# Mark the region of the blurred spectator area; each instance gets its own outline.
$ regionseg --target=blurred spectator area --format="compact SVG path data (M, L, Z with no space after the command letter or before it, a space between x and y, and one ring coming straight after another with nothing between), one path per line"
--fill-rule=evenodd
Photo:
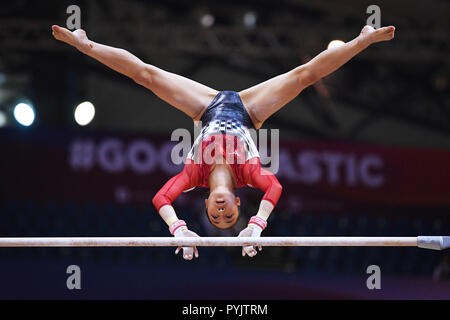
M94 41L128 50L146 62L166 70L192 79L218 90L243 90L299 66L325 49L330 41L337 39L348 41L357 36L369 17L365 10L374 2L349 0L337 2L333 0L309 1L303 0L259 1L151 1L131 0L91 1L81 0L82 26ZM305 90L285 108L265 123L264 128L280 128L282 138L288 137L373 142L384 144L450 148L449 43L449 2L436 0L429 2L400 0L396 1L376 1L381 10L381 25L396 25L396 35L394 41L373 45L316 86ZM33 2L21 0L4 3L0 15L0 109L8 113L15 100L28 96L38 112L36 126L81 129L73 122L73 108L82 101L91 100L97 109L94 121L85 130L115 130L166 134L177 128L192 128L192 121L147 90L70 47L53 39L50 28L52 24L65 25L70 1Z

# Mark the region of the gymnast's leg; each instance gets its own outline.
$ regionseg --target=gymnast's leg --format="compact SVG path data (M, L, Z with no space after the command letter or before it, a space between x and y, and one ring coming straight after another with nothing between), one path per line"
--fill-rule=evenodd
M304 89L317 81L333 72L371 44L382 41L391 40L394 36L395 27L385 27L375 30L373 27L365 26L358 37L338 47L327 49L307 63L300 66L290 71L247 89L239 92L244 105L245 106L257 129L261 127L264 121L281 108L293 99Z
M73 46L83 53L99 61L114 70L127 76L139 84L149 89L160 98L176 108L182 111L195 120L198 120L216 95L218 91L192 80L145 63L135 56L125 50L104 45L95 42L88 39L84 30L79 29L72 32L67 29L54 25L52 28L54 37L59 40Z

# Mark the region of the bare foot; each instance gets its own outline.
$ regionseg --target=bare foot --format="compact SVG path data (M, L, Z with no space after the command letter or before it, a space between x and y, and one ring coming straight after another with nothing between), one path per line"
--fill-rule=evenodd
M365 45L366 47L374 43L384 41L388 41L394 38L395 28L394 26L383 27L378 29L374 29L372 26L366 25L361 31L359 38L361 39L361 43Z
M52 34L54 38L58 40L66 43L77 48L79 50L84 53L90 50L92 46L87 36L85 31L81 29L76 30L72 32L65 28L53 24L52 29Z

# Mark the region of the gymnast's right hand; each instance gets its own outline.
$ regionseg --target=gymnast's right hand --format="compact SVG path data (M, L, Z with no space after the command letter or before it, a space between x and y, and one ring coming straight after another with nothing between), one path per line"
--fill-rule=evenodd
M81 29L78 29L72 32L65 28L53 24L52 29L52 34L54 38L58 40L66 43L76 48L81 52L85 53L91 49L92 45L89 40L87 36L85 31Z
M178 253L181 249L182 248L183 250L183 258L186 260L192 260L195 255L197 259L199 255L196 246L193 247L178 247L175 252L175 254L179 254ZM195 232L188 230L185 226L184 229L180 228L175 231L174 234L175 237L199 237Z

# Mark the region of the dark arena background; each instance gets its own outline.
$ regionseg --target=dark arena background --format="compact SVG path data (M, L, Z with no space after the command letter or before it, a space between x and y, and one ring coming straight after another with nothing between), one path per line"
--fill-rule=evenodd
M0 13L0 237L169 237L169 230L152 204L152 198L165 182L183 168L170 160L173 130L184 127L194 134L194 125L188 117L131 80L52 37L51 25L66 26L71 13L66 10L71 4L81 8L81 27L93 41L130 51L145 62L192 79L216 89L240 91L299 66L326 49L331 40L348 41L356 37L371 15L366 9L373 4L380 8L382 26L396 26L394 40L373 45L335 72L304 91L265 123L262 129L279 129L278 178L284 190L262 236L409 236L450 234L450 188L449 1L318 1L296 0L270 1L117 1L12 1L2 2ZM199 247L200 258L186 261L171 248L0 248L0 299L229 299L233 300L372 299L450 299L450 252L408 247L266 247L253 258L241 256L241 247ZM237 236L257 210L263 192L248 188L238 190L242 203L240 219L232 229L223 231L212 227L205 213L206 189L199 188L180 197L173 203L178 215L200 236ZM77 105L87 101L96 109L92 121L82 127L75 119ZM81 269L81 288L68 289L69 265ZM370 267L378 266L381 273L381 288L369 288Z

